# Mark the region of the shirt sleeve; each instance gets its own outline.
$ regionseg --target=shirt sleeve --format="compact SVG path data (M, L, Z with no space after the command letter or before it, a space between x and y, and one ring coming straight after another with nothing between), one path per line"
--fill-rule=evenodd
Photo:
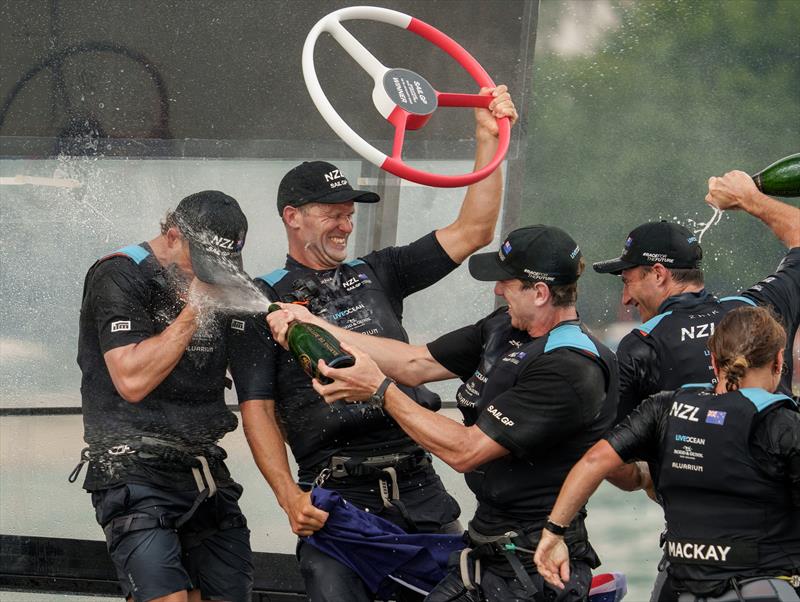
M659 391L658 383L660 378L659 363L654 348L642 339L635 333L631 332L622 339L617 351L617 355L619 370L619 402L617 408L617 417L615 423L619 423L627 416L647 397Z
M795 333L800 325L800 246L792 249L786 254L774 273L765 278L742 293L742 295L752 299L760 305L767 305L772 307L778 315L789 333Z
M762 420L756 425L751 442L751 448L754 457L765 472L774 478L787 481L792 501L793 507L800 508L800 412L787 408L780 408L766 414Z
M446 334L427 344L427 348L435 360L450 372L457 375L462 381L466 381L477 369L480 362L483 346L481 321L475 324L463 327Z
M646 399L604 437L624 462L629 462L635 460L641 460L652 462L657 459L659 446L662 439L666 425L666 418L673 392L661 392Z
M602 369L593 361L569 349L560 349L550 353L539 356L523 367L514 386L490 401L478 417L476 423L483 432L513 454L523 458L533 458L542 450L547 450L564 439L585 428L592 420L605 397L605 379ZM504 370L501 365L494 370Z
M275 399L277 364L280 349L272 336L266 320L266 314L261 313L233 318L230 323L229 352L229 366L234 382L239 403L255 399Z
M396 296L402 299L439 281L459 266L451 259L441 246L433 232L408 245L386 248L369 254L363 258L375 271L390 296Z
M101 262L96 268L86 293L91 296L89 302L98 333L100 349L104 353L115 348L138 343L155 335L155 328L150 314L147 309L148 295L148 286L139 269L131 260L123 257L114 257Z

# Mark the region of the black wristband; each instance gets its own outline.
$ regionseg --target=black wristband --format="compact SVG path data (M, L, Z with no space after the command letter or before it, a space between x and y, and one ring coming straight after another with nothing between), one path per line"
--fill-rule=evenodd
M556 535L560 536L564 536L568 529L569 525L561 525L554 522L548 518L544 525L544 529Z
M382 408L384 404L386 391L391 384L394 384L394 382L390 377L386 377L376 391L366 402L368 404L375 407Z

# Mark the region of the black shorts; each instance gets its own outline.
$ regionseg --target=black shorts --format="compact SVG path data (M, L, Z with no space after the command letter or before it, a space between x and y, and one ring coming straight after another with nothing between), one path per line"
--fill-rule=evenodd
M130 529L107 529L107 546L116 570L124 596L133 598L134 602L143 602L178 591L199 589L203 600L225 600L229 602L250 602L253 569L250 545L250 533L238 504L242 489L237 485L218 488L216 495L201 503L192 517L178 530L150 525L145 520L134 524ZM98 523L103 527L113 520L135 514L145 514L158 519L164 517L167 523L188 511L198 495L197 491L169 491L139 484L129 484L91 493Z

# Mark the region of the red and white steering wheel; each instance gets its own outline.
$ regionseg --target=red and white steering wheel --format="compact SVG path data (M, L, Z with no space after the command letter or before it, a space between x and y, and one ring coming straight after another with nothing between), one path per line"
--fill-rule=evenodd
M488 107L493 97L487 95L441 92L436 90L421 76L406 69L386 67L342 26L341 21L359 19L377 21L409 30L431 42L454 58L471 76L480 87L495 87L494 83L475 58L456 42L432 26L403 13L379 7L357 6L341 9L329 14L316 23L305 40L302 56L302 68L306 85L312 99L323 118L342 140L362 157L379 167L402 178L422 184L438 187L455 187L466 186L485 178L494 171L503 159L508 149L510 137L510 125L507 117L498 119L499 135L498 149L490 163L478 171L457 175L441 175L413 168L403 162L401 154L406 130L420 129L438 107ZM317 39L323 31L327 31L374 80L372 99L379 113L395 127L392 155L388 156L370 144L349 127L332 106L321 88L314 67L314 50Z

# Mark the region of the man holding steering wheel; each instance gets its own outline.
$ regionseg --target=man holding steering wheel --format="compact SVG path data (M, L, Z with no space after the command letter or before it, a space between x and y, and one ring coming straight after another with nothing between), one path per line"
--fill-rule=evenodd
M349 502L392 521L411 532L460 532L458 503L448 494L431 466L430 456L407 436L394 421L378 409L358 404L329 407L312 387L312 383L289 353L275 344L263 315L253 316L236 335L231 368L239 398L245 432L255 460L288 517L294 533L308 537L324 525L328 514L312 505L308 488L300 488L290 471L284 441L288 442L299 466L299 483L309 485L314 482L339 492ZM287 233L289 249L285 266L255 281L272 300L305 301L312 312L348 330L408 341L402 322L403 298L441 280L474 252L492 241L502 197L502 175L500 169L468 188L456 221L406 246L386 248L346 262L346 250L356 202L378 202L377 194L354 190L338 168L328 163L316 161L303 163L286 174L279 188L277 205ZM298 555L309 598L315 601L367 601L375 598L358 576L343 564L301 541L298 546ZM486 108L476 109L476 171L489 163L496 154L499 117L516 121L517 112L505 86L480 90L493 98ZM438 410L439 398L425 388L407 388L407 394L421 405Z

